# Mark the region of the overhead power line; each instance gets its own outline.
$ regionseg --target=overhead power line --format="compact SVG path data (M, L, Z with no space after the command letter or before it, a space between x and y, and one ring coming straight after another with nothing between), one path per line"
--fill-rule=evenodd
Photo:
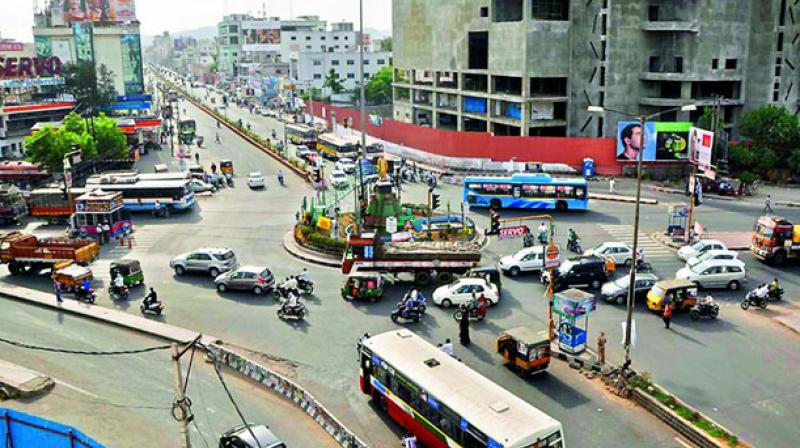
M79 350L60 348L42 346L24 343L0 337L0 343L3 343L20 348L32 350L43 351L55 353L69 354L91 356L114 356L138 354L169 349L171 345L162 345L137 349L109 351L85 350Z

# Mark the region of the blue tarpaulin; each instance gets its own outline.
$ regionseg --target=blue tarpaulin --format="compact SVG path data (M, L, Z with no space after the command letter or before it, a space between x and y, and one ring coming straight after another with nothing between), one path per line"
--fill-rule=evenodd
M507 117L516 120L521 120L521 109L520 105L516 104L508 104Z
M0 439L3 443L3 448L26 448L30 447L43 448L104 448L104 446L71 427L47 420L31 415L5 408L0 408Z
M487 100L483 98L479 98L466 96L464 98L464 112L473 112L478 113L485 114L487 110Z

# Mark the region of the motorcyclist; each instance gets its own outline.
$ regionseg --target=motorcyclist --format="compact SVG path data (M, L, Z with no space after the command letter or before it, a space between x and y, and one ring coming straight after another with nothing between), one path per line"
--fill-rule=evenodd
M764 284L760 286L755 290L755 296L760 299L765 300L768 298L770 289L769 290L769 285L765 284Z
M417 293L416 299L414 301L416 306L420 309L422 309L425 305L426 307L427 300L424 294L421 292L415 289Z
M143 302L145 309L149 309L153 307L153 305L157 304L158 302L158 298L157 293L153 287L151 287L149 293L144 297Z
M488 305L488 300L484 294L480 294L482 295L478 298L477 312L479 317L484 319L487 313Z
M113 288L115 293L118 294L122 293L125 287L124 280L121 274L117 273L117 274L114 279L113 284Z
M541 222L538 228L538 236L539 240L542 244L546 244L548 237L547 239L548 228L545 222Z
M526 228L525 232L523 236L523 246L526 247L532 247L535 243L534 238L532 234L529 229Z
M411 300L409 296L409 300L405 300L405 302L403 306L403 317L405 318L409 318L411 313L415 308L415 304L414 300Z
M780 283L777 277L775 277L771 283L769 285L769 293L771 294L776 292L780 290L781 288Z
M218 132L217 134L216 132L215 136L215 140L216 144L220 144L221 142L221 140Z
M305 289L308 285L312 283L311 276L310 278L310 273L307 268L303 268L303 270L297 277L297 281L299 286L301 286Z
M280 285L280 288L284 290L287 295L299 294L298 289L298 280L295 276L291 276Z
M578 237L577 233L573 230L575 229L570 228L568 231L568 244L573 244L576 240L577 242Z

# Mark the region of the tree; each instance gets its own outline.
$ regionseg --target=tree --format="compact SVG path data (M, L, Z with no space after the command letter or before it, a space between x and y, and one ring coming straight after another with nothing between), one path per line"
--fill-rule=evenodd
M94 114L98 108L116 102L117 93L114 87L113 73L103 64L96 71L93 61L79 61L78 62L64 65L62 72L65 82L65 90L76 98L79 111Z
M723 117L720 115L716 117L716 127L714 121L714 107L703 107L703 115L698 119L697 124L699 128L711 131L712 129L716 131L723 128Z
M390 103L392 99L393 68L390 66L382 68L374 75L370 78L365 87L365 93L367 104L383 104Z
M326 74L324 82L322 86L331 90L332 94L337 94L341 93L344 89L344 87L340 79L338 74L334 69L330 69L330 71Z
M380 41L380 51L385 52L392 52L393 50L393 41L391 36L387 37Z
M739 124L739 133L743 136L752 141L754 148L769 148L782 160L788 159L794 149L797 149L800 139L800 120L785 108L772 105L768 105L751 111L744 115Z
M124 134L119 128L114 118L107 117L102 113L97 117L92 120L93 136L96 148L96 157L102 159L120 159L127 158L129 154L127 139Z

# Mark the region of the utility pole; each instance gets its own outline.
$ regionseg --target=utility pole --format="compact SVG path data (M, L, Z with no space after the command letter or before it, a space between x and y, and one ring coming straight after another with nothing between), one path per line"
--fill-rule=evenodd
M182 448L191 448L191 443L189 435L188 424L192 418L187 408L185 408L183 404L185 400L184 391L184 385L180 361L182 353L176 343L171 343L173 353L172 357L176 373L176 381L175 385L176 391L176 403L180 412L180 419L179 420L182 443Z
M364 32L363 9L363 0L359 0L359 43L359 47L360 95L360 114L361 146L359 156L357 160L359 167L359 190L360 200L366 202L366 195L364 190L363 179L361 172L362 161L365 159L366 149L366 127L365 104L364 60Z
M639 120L641 126L640 130L639 149L637 156L637 184L635 210L633 244L632 250L634 255L629 274L629 286L628 291L624 349L625 347L625 356L623 370L627 369L631 362L630 356L632 341L632 322L633 306L635 298L635 289L636 273L639 232L642 171L642 162L645 149L646 122L648 117L640 115Z

